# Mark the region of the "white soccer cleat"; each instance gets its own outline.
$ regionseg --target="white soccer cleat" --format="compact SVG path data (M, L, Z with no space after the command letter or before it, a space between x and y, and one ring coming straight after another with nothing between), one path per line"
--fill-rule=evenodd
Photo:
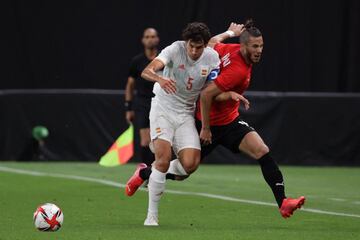
M147 217L144 222L144 226L159 226L158 216L153 214L148 214Z

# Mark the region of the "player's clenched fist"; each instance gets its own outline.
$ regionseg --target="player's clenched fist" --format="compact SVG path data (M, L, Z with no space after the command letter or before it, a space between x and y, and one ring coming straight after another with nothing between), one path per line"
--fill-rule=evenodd
M160 85L162 89L164 89L165 92L169 94L173 94L176 93L176 82L174 80L167 78L160 78L158 81L158 82Z

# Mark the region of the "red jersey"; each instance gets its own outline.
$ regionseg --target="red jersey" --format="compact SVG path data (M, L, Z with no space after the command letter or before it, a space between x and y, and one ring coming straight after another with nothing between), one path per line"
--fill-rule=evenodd
M222 92L233 91L242 95L249 85L251 75L252 65L248 65L240 53L240 44L229 44L217 43L214 48L218 53L221 59L220 72L219 76L213 81ZM213 126L229 124L239 116L239 110L240 102L232 100L225 101L213 101L210 113L210 125ZM200 101L198 101L198 104L196 116L198 120L201 120Z

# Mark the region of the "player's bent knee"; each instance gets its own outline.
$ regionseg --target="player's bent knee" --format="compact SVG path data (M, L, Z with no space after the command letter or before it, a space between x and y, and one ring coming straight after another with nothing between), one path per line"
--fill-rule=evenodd
M165 173L169 169L170 161L166 159L157 159L154 163L156 169L160 171Z
M171 149L157 147L155 151L155 159L156 159L154 163L157 170L158 169L159 171L166 172L168 169L170 164L171 156Z
M186 172L186 173L190 175L191 174L196 171L200 163L200 157L198 158L193 159L195 160L190 161L186 161L182 164L184 169Z
M192 165L190 166L183 167L185 168L183 169L187 172L186 173L190 175L191 174L196 171L197 167L198 166Z
M269 149L267 145L263 144L262 144L255 150L254 155L255 159L259 159L268 153L269 153Z

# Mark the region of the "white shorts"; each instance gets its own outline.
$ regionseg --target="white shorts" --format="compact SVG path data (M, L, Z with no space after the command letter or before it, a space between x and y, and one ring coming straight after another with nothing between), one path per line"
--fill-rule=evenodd
M160 139L170 142L176 154L182 150L186 148L201 149L199 137L195 124L195 118L190 114L178 114L171 111L164 111L157 103L157 99L153 98L152 100L150 113L149 117L150 121L150 130L151 140Z

